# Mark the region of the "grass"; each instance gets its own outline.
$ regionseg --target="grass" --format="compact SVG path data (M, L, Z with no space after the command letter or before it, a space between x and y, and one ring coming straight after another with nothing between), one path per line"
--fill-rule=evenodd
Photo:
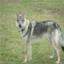
M0 0L0 64L23 64L24 56L24 48L23 44L24 42L21 38L21 36L16 27L16 13L20 11L25 13L25 15L28 19L35 20L43 20L48 19L55 20L59 25L60 23L60 25L62 29L62 33L64 33L63 29L64 30L63 26L64 24L64 0ZM33 48L33 61L32 59L31 64L55 64L55 59L51 60L49 58L50 53L51 55L52 49L50 49L50 46L47 41L47 38L42 39L44 40L41 39L41 40L37 42L41 42L39 43L35 44L37 43L32 44ZM61 56L62 63L64 63L64 58L63 58L64 56L62 51Z

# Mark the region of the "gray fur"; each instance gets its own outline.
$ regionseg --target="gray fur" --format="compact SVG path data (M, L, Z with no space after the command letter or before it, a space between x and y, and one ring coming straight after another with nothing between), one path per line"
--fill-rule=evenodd
M16 25L19 29L23 36L21 37L25 38L23 37L27 37L26 40L27 40L26 43L26 48L27 52L26 53L27 55L25 59L25 62L31 60L32 58L32 43L30 42L33 36L34 37L40 37L44 35L42 34L48 33L48 36L51 46L54 50L54 52L56 52L58 56L58 61L57 61L59 64L60 60L59 53L59 49L54 45L59 43L64 50L64 42L61 36L61 32L60 27L58 24L51 20L39 21L40 22L36 21L32 21L28 20L23 16L21 15L23 14L18 14L17 16L17 20ZM60 43L59 41L60 39Z

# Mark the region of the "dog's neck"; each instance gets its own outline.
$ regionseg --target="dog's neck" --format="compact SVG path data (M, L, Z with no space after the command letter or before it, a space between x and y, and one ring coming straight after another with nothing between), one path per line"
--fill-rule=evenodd
M25 19L22 31L23 35L23 37L26 33L30 22L29 23L29 19L28 21L25 17Z

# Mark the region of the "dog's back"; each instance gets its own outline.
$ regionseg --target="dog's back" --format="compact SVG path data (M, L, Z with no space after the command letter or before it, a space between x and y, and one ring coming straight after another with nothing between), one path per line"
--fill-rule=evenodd
M33 23L29 23L29 24L26 34L27 35L31 33L32 33L32 36L40 36L45 33L52 33L55 29L59 29L59 27L57 23L51 21L51 20L48 20L40 22L35 22L34 26Z

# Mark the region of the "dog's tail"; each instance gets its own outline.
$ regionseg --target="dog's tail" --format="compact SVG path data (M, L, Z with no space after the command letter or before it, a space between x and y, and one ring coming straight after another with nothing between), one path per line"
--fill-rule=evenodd
M63 51L64 51L64 41L62 33L60 36L60 44Z
M59 43L63 51L64 51L64 40L61 30L59 28L58 32L59 36L58 35L59 41Z
M57 23L56 26L55 33L56 37L55 35L55 40L58 40L59 43L63 51L64 51L64 40L62 32L59 25Z

